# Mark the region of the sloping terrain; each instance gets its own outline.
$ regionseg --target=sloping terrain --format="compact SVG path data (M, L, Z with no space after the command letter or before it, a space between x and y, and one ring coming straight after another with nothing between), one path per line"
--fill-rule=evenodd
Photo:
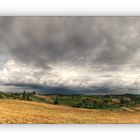
M132 109L135 111L124 110L126 111L120 111L114 110L116 111L104 110L84 109L68 107L67 106L55 105L48 104L44 103L33 102L8 99L1 99L0 102L0 123L20 124L21 123L30 124L34 123L35 124L46 123L44 124L57 123L140 123L140 113L138 109Z

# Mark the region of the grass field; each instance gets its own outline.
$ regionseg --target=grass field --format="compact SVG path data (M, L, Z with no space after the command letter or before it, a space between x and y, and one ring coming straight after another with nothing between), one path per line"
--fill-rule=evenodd
M1 99L0 102L0 123L11 124L22 124L20 123L29 124L56 124L60 123L64 124L69 123L79 124L80 123L84 124L97 123L140 123L140 107L138 106L134 108L129 108L123 107L122 110L106 110L86 109L76 108L60 105L55 105L43 103L26 101L19 100L5 99Z

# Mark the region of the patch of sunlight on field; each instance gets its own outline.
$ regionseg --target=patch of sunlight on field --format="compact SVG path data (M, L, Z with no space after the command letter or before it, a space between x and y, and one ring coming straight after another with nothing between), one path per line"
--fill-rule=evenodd
M40 124L63 123L111 123L140 123L140 112L137 110L131 111L125 110L127 111L117 111L101 110L87 109L83 109L68 107L67 106L55 105L48 104L35 102L25 101L15 100L5 99L1 99L0 102L0 123L21 124L21 123L28 124Z

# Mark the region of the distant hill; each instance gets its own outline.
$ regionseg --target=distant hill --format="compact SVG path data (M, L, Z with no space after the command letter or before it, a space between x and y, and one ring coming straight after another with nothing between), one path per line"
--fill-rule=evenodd
M140 89L126 88L109 87L88 87L90 88L82 87L62 87L64 86L56 87L47 86L32 84L4 84L2 88L0 87L0 91L4 86L5 91L8 92L12 92L10 91L17 92L23 92L25 90L29 92L35 91L39 93L45 94L62 95L98 95L115 94L140 94Z

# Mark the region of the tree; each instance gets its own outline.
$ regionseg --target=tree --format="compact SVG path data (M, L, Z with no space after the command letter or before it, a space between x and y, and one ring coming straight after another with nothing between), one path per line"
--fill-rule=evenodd
M26 93L24 89L23 94L23 99L24 101L26 97Z

